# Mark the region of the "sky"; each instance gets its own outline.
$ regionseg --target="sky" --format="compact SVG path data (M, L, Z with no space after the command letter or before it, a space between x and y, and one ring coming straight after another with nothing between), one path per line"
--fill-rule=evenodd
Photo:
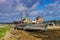
M0 22L8 22L19 21L21 17L21 14L24 14L22 15L24 19L25 18L26 10L28 12L30 20L34 20L37 16L41 16L42 17L44 21L53 20L60 20L60 0L0 0Z

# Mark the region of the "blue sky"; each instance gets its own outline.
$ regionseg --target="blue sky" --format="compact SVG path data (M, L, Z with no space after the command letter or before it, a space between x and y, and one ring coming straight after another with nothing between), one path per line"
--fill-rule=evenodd
M0 22L10 22L14 21L18 20L16 21L20 20L21 14L22 13L23 13L23 17L25 17L26 10L27 12L28 10L30 20L32 20L36 18L38 16L42 16L44 20L60 20L60 0L0 0Z

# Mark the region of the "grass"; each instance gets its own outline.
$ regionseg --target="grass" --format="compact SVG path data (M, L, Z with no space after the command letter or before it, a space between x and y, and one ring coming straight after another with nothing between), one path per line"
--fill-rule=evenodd
M6 26L8 27L4 27L0 28L0 38L4 36L6 34L4 33L8 31L13 27L10 26Z

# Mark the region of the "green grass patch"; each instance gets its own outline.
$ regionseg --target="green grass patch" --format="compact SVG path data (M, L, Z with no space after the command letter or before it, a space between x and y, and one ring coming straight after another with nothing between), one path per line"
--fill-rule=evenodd
M0 38L4 36L6 34L4 33L8 31L12 28L9 24L9 26L0 28Z

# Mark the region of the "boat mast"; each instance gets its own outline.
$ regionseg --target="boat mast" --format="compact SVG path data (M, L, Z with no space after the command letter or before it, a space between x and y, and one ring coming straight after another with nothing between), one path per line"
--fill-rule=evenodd
M26 10L26 18L28 18L28 12Z
M22 21L23 12L22 10L21 13L21 19Z

